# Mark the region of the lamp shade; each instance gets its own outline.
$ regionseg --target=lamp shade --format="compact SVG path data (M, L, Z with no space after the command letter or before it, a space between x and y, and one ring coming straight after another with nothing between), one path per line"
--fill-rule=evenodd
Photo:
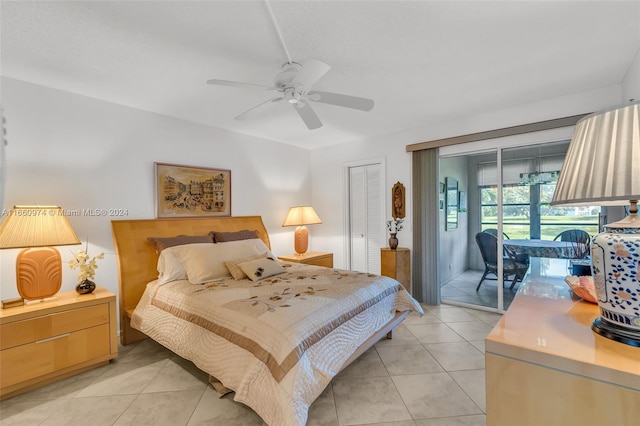
M630 200L640 200L640 102L637 101L623 106L600 111L584 117L576 123L575 131L566 155L551 204L556 205L579 206L600 205L604 206L621 205L628 205Z
M318 224L323 223L313 208L309 206L300 206L296 207L291 207L282 225L283 227L290 226L300 226L307 225Z
M640 348L640 266L638 259L640 244L640 221L638 215L637 203L640 198L640 101L595 113L583 118L578 122L565 159L551 204L572 206L591 205L629 205L629 215L621 221L605 225L604 231L591 238L591 268L601 316L592 323L592 330L605 337Z
M56 206L14 206L0 227L0 249L35 247L42 247L81 244L61 208Z

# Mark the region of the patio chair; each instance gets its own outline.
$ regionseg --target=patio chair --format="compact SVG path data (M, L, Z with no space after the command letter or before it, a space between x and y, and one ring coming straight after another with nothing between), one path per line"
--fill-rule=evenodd
M586 231L578 229L572 229L570 230L566 230L557 235L554 239L554 241L559 241L571 243L572 252L567 257L580 259L588 257L590 254L590 235Z
M554 241L572 242L576 243L580 243L584 244L588 246L590 242L590 235L586 231L578 229L573 229L569 230L566 230L558 234L554 239Z
M496 229L485 229L483 232L489 233L497 238L498 234L498 230ZM510 238L504 231L503 234L504 239L510 239Z
M485 270L481 279L476 289L478 291L482 283L486 279L498 280L497 238L489 233L485 232L480 232L475 235L476 242L480 250L485 266ZM522 281L529 267L529 257L525 255L519 256L505 248L503 256L503 282L507 281L512 274L513 278L510 288L511 290L517 282ZM493 274L495 278L488 277Z

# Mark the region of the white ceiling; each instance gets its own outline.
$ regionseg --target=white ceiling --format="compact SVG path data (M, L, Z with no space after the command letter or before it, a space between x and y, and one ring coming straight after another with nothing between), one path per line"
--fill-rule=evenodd
M166 115L307 148L315 148L423 126L432 123L621 83L640 45L640 1L530 1L270 1L271 6L292 59L298 62L313 56L333 67L313 88L374 99L376 103L371 113L314 103L313 107L325 126L310 131L286 102L267 105L240 122L232 117L273 96L272 91L207 85L204 81L214 78L270 85L274 76L287 60L264 1L77 1L34 2L1 0L1 75Z

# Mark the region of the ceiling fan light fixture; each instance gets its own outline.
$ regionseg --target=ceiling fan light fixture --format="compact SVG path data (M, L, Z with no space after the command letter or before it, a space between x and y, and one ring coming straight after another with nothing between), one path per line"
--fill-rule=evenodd
M284 91L284 97L288 102L292 104L296 104L300 101L301 93L295 90L295 88L286 88Z

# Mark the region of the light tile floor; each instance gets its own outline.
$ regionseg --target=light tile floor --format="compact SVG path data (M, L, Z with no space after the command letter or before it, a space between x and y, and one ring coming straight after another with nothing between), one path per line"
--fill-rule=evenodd
M476 270L467 270L446 283L441 288L441 297L443 301L460 302L492 308L497 308L497 280L485 279L478 291L476 289L484 271ZM513 289L510 289L511 281L504 284L503 298L504 310L508 309L522 283L517 282Z
M413 314L398 327L392 340L383 339L335 378L310 408L308 425L447 426L485 426L484 339L500 318L498 314L445 305L426 306L423 318ZM0 402L0 424L5 425L216 425L263 425L262 420L249 408L232 400L233 393L219 400L207 382L208 376L183 359L150 340L120 348L119 357L110 364Z

